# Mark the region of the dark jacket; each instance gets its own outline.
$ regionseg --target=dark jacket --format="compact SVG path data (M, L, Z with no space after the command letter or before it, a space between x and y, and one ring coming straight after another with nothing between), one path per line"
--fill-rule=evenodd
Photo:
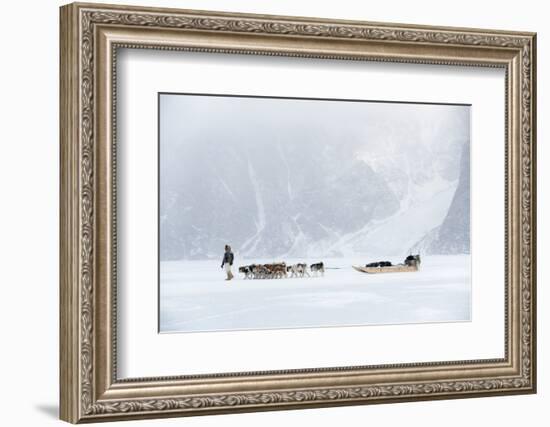
M231 265L233 264L234 256L232 252L225 252L224 255L222 262L222 266L223 268L224 264L228 263Z

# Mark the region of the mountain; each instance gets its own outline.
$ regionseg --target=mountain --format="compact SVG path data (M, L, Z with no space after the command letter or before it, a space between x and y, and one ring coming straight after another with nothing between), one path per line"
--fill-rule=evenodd
M389 217L399 209L399 201L383 179L363 161L353 157L347 157L328 146L320 148L318 142L303 142L295 145L276 144L261 148L247 147L237 151L229 145L212 153L208 143L196 148L192 157L206 165L207 173L182 163L181 176L169 186L162 186L165 190L161 195L161 259L200 259L218 257L226 243L231 244L241 257L277 258L287 256L320 256L339 237L360 229L368 222Z
M460 162L460 171L459 182L447 213L442 223L432 230L411 249L411 251L419 251L429 254L455 254L470 253L470 153L469 144L464 144L462 150Z
M430 251L447 253L464 251L470 223L461 220L469 209L469 184L464 171L469 168L469 157L463 154L460 162L461 146L469 144L469 108L460 106L342 102L242 98L170 96L161 96L159 215L161 260L220 258L225 244L230 244L238 257L255 259L315 258L359 255L373 257L405 256L411 247L430 245Z

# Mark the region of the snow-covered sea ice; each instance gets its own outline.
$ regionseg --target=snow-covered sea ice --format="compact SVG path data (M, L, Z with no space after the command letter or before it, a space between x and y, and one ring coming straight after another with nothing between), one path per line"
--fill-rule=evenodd
M218 261L173 261L161 262L160 313L160 332L184 332L318 327L437 322L458 322L471 320L470 255L424 256L419 272L372 274L358 273L351 265L364 265L365 259L344 258L324 259L326 270L324 277L245 280L241 274L230 282L226 282ZM256 262L268 262L280 260L247 260L241 264ZM314 262L319 260L284 260L290 263L301 261Z

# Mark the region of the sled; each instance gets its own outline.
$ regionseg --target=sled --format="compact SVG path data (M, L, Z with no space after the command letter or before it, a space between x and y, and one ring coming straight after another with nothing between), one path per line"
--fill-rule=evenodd
M398 264L400 265L395 265L383 267L371 267L351 266L356 270L363 273L373 274L382 273L393 273L410 272L414 272L418 271L418 265L413 265L409 266L402 264Z

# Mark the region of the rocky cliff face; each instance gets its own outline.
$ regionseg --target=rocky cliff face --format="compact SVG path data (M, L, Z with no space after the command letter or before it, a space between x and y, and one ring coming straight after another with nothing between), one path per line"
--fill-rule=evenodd
M470 253L470 153L469 144L464 144L461 155L459 182L450 205L447 213L441 225L435 228L422 239L412 250L419 251L430 254L465 254Z
M261 149L250 147L237 151L229 145L213 153L207 144L196 148L193 157L206 166L207 173L182 162L180 179L172 180L161 195L161 259L197 259L218 257L225 244L229 243L242 257L270 257L319 255L342 235L358 230L370 221L384 218L398 211L399 201L381 176L376 174L364 161L349 157L316 143L303 141L291 148L275 144Z

